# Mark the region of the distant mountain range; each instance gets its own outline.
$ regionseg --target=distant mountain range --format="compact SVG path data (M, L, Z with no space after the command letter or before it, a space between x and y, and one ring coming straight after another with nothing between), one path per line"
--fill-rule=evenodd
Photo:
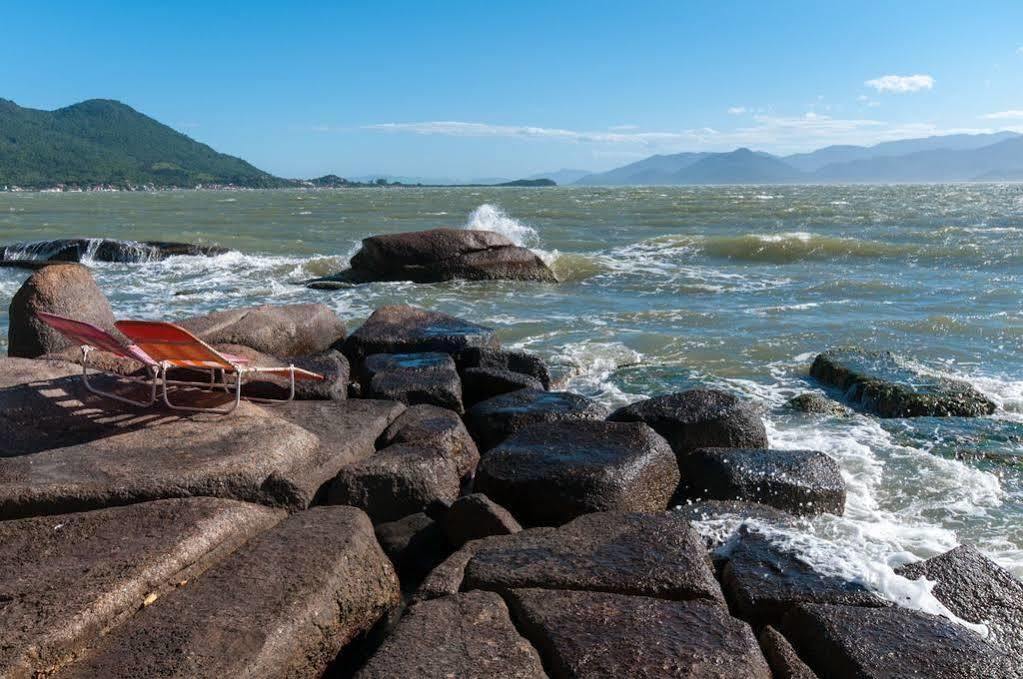
M574 184L595 186L787 183L847 183L1013 181L1023 181L1023 136L1013 132L1001 132L989 134L938 136L881 143L874 146L829 146L813 152L779 157L743 148L723 153L683 153L653 156L606 172L587 175L576 180Z

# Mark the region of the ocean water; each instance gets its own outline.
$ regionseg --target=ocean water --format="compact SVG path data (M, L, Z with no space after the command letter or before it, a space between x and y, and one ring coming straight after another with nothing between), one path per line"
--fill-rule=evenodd
M897 577L892 568L969 541L1016 575L1023 573L1023 185L950 185L923 186L486 189L478 188L310 191L180 192L145 194L0 194L0 243L67 237L173 240L224 245L235 251L216 258L181 257L153 263L91 265L119 317L170 318L256 303L322 302L334 308L353 328L382 304L408 303L451 313L495 327L504 344L540 353L549 361L563 387L617 406L650 395L703 385L732 391L758 404L768 424L772 447L820 449L838 459L849 488L847 514L802 521L797 528L757 525L822 570L850 577L901 603L941 612L926 586ZM814 354L834 345L893 350L924 371L968 380L999 405L995 416L973 420L880 420L867 415L825 419L788 412L781 406L792 395L820 388L806 376ZM508 282L382 283L329 292L307 290L296 282L342 269L364 236L437 227L493 229L541 252L562 279L559 285ZM28 272L0 268L0 299L9 300ZM0 336L6 338L6 301L0 305ZM705 522L702 531L725 530L721 522Z

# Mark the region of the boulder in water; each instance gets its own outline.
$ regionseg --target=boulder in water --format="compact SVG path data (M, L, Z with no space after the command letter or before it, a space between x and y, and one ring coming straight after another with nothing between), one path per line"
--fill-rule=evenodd
M89 261L130 263L162 260L171 256L213 256L227 253L227 249L217 246L158 241L127 241L95 238L91 239L60 239L27 243L17 243L0 247L0 261L52 261L75 262Z
M268 305L219 311L203 316L189 318L178 321L179 325L209 344L227 344L242 345L263 353L282 358L323 353L336 343L343 341L346 335L345 325L333 310L322 304L293 304L289 305Z
M109 303L87 268L77 264L62 264L45 267L33 273L13 296L9 309L8 356L33 358L73 348L73 343L41 321L36 314L41 311L68 317L93 324L115 335L121 336L114 328L114 315Z
M811 366L810 374L822 383L842 390L850 401L881 417L888 418L943 416L975 417L993 414L997 406L967 382L930 376L906 364L890 352L874 352L855 349L833 349L818 355Z
M840 417L849 415L850 411L847 407L832 400L823 394L815 392L807 392L793 397L786 402L786 406L791 410L805 413Z
M557 282L555 274L535 253L514 243L503 235L491 231L443 229L375 236L363 239L361 249L352 257L351 268L333 276L314 280L311 284L334 281L358 283L377 281L408 281L427 283L457 279L476 280L522 280L546 282Z

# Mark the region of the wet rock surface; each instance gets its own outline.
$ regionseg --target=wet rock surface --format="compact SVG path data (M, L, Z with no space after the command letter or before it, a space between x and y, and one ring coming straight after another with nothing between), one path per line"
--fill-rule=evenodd
M786 638L773 627L767 626L760 632L759 641L764 655L767 660L775 679L818 679L817 675L801 660Z
M225 344L242 345L262 353L281 358L320 354L346 338L346 326L333 310L322 304L295 304L291 305L264 305L256 307L226 310L178 321L179 325L209 344Z
M343 350L350 360L359 361L365 356L376 353L402 353L435 352L454 354L469 348L498 348L499 344L492 329L440 312L429 311L405 305L379 307L362 325L345 340Z
M868 608L854 606L805 604L796 607L786 616L781 629L800 655L819 676L840 678L925 677L936 679L1006 679L1019 676L1018 660L1005 655L971 631L937 616L898 607Z
M544 389L543 384L537 379L529 375L508 370L493 368L476 367L463 370L461 374L465 403L469 406L481 401L506 393L528 388L540 390Z
M897 569L897 573L911 579L923 577L936 583L931 593L954 614L967 621L986 625L989 630L989 641L1002 648L1014 657L1023 658L1023 583L969 545L962 545L943 554Z
M0 522L0 672L4 677L47 674L68 662L97 640L98 636L136 611L148 598L165 595L181 582L197 576L253 535L267 529L283 518L285 513L250 504L210 498L195 498L157 501L90 512Z
M652 514L605 512L585 515L559 528L532 529L509 535L488 538L468 543L464 549L470 554L460 586L464 589L484 589L504 592L510 589L529 588L584 590L641 595L677 600L700 599L720 602L723 596L712 574L702 542L687 521L668 513ZM457 560L453 555L450 572L456 571Z
M204 676L319 677L346 643L370 629L399 599L398 583L393 570L376 541L368 517L352 507L319 507L295 514L248 543L196 581L147 608L109 635L81 662L70 667L63 677Z
M376 523L393 521L408 515L421 512L435 501L453 502L458 496L460 487L460 476L454 462L438 449L405 444L395 444L377 452L361 462L344 467L330 484L326 499L329 504L349 505L363 509Z
M217 246L159 241L123 241L96 238L92 239L79 238L75 239L62 239L12 244L0 247L0 260L64 262L79 262L86 261L132 263L157 261L173 256L214 256L227 253L228 249Z
M83 510L172 497L217 496L297 509L308 506L320 488L346 464L372 454L375 440L398 414L394 402L369 401L349 402L303 401L266 409L245 401L228 417L204 414L184 417L159 408L139 409L88 393L77 377L68 377L0 388L0 517L8 518Z
M838 417L847 416L851 411L846 407L822 394L815 392L809 392L792 397L785 405L791 410L804 413Z
M459 548L468 541L495 535L513 534L521 531L522 527L508 511L488 498L484 493L474 493L455 500L445 513L442 520L444 532L448 542L454 548Z
M841 390L849 401L883 418L938 416L978 417L992 414L996 408L995 404L966 382L928 376L906 364L891 352L871 352L854 349L833 349L818 355L811 366L810 374L820 382Z
M835 460L821 452L801 450L774 450L727 448L702 448L691 452L686 459L683 487L686 497L691 499L736 500L759 502L794 514L813 515L828 512L841 515L845 508L846 489L839 466Z
M787 612L800 603L846 604L855 606L880 607L890 605L861 586L838 577L821 574L790 551L773 544L766 538L752 531L740 530L739 538L728 550L721 578L722 587L731 608L736 614L759 628L765 625L779 625Z
M551 385L551 378L549 370L543 359L536 355L523 351L483 348L470 348L454 356L460 370L471 368L485 368L510 371L530 376L541 382L543 389L549 389Z
M749 625L730 617L721 606L699 601L669 601L647 597L606 593L539 589L513 589L508 594L510 607L524 634L540 651L553 677L639 677L644 678L677 677L770 679L771 673Z
M717 549L734 535L748 521L759 521L778 526L790 525L797 520L795 516L770 506L753 502L708 500L696 502L685 502L671 511L691 522L703 522L700 532L709 550Z
M453 410L459 413L463 412L462 385L453 360L448 354L435 352L396 354L373 354L366 357L362 364L365 392L371 397L395 400L410 405L433 405Z
M521 636L509 618L508 610L502 598L494 593L477 591L453 595L416 604L409 609L391 636L356 676L360 679L425 678L447 679L453 677L468 679L541 679L547 677L536 650Z
M469 477L474 473L480 458L476 445L459 416L451 410L429 405L416 405L409 408L388 427L381 439L381 447L399 443L432 447L445 451L446 455L454 462L461 478Z
M584 514L602 511L664 511L677 488L680 477L675 457L667 443L651 429L642 423L620 423L600 421L569 421L530 426L520 431L486 453L477 472L474 488L508 509L524 525L559 525Z
M609 416L609 421L644 422L668 440L679 459L680 467L684 468L684 457L694 449L708 447L747 448L768 448L768 442L765 427L760 416L751 405L728 393L706 389L694 389L644 400L619 409Z
M518 431L532 425L546 423L604 419L608 411L604 406L586 397L568 392L550 392L534 389L523 389L482 401L469 409L466 415L467 426L480 447L481 451L488 450Z
M421 283L438 282L456 279L475 280L517 280L557 282L555 275L535 253L516 245L503 235L490 231L443 228L423 231L374 236L363 239L361 249L352 257L350 269L322 280L358 283L377 281L411 281Z
M15 293L9 305L8 355L14 357L34 358L76 347L72 342L40 320L36 314L41 311L67 317L92 324L120 337L114 326L115 319L109 303L87 268L76 264L46 266L32 274Z

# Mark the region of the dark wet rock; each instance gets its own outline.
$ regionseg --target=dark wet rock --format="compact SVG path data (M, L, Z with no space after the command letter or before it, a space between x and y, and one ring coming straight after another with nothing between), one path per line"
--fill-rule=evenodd
M676 459L667 443L651 429L642 423L623 423L600 421L568 421L534 425L518 432L488 452L481 461L473 487L508 509L525 525L560 525L583 514L604 511L664 511L678 486L679 474Z
M417 405L408 408L385 432L381 440L381 445L385 446L400 443L436 448L445 451L446 455L454 462L462 479L473 476L480 458L476 445L459 416L451 410L430 405Z
M940 617L899 607L867 608L857 606L804 604L796 607L786 616L781 630L810 667L821 677L850 678L926 677L930 679L1007 679L1020 676L1013 665L1019 662L1001 653L975 633Z
M497 504L481 493L474 493L457 499L443 516L444 533L449 543L455 548L459 548L468 541L490 536L516 533L522 530L517 520L504 508Z
M415 513L396 521L378 524L375 529L378 541L399 574L404 592L411 590L442 561L451 554L441 525L423 513Z
M30 270L34 271L50 265L55 264L55 262L42 261L36 260L20 259L4 260L0 259L0 268L14 268Z
M503 394L527 388L540 390L544 389L543 384L535 378L528 375L507 370L491 368L467 368L461 374L465 405L469 406L484 400Z
M361 249L352 257L349 269L329 277L314 280L309 283L333 282L410 281L421 283L439 282L456 279L477 280L522 280L548 282L557 282L555 275L539 257L528 249L517 246L509 239L497 233L489 231L446 229L435 229L423 231L374 236L363 239Z
M807 392L796 396L787 401L786 406L792 410L805 413L840 417L850 414L850 410L843 405L818 392Z
M619 409L610 415L609 420L626 422L631 421L644 422L668 440L679 459L680 468L685 468L685 456L695 449L705 447L768 448L768 440L762 418L751 405L730 394L721 391L705 389L695 389L646 399Z
M898 569L897 573L911 579L923 577L936 583L931 593L955 615L967 621L986 625L989 630L989 640L1017 658L1023 658L1023 584L1010 573L968 545L962 545L942 554Z
M767 626L760 632L759 639L762 650L772 671L774 679L818 679L817 675L800 659L786 638L773 627Z
M535 389L524 389L505 394L477 403L468 410L466 420L469 430L483 451L488 450L518 431L532 425L557 422L603 420L608 412L604 406L584 396L566 392L551 392Z
M357 361L368 355L376 353L398 353L439 352L453 354L471 347L498 347L499 343L492 329L440 312L430 311L406 305L393 305L379 308L354 332L344 341L343 350L350 360Z
M509 535L490 537L468 543L463 549L471 553L461 583L463 589L484 589L503 592L517 588L539 588L601 591L648 596L677 600L700 599L721 602L722 594L712 574L702 542L687 521L669 513L654 514L605 512L585 515L561 527L532 529ZM447 582L453 582L456 560L447 574Z
M547 679L537 652L519 633L511 622L506 605L499 595L489 592L468 592L416 604L406 612L394 632L357 675L357 679L451 679Z
M294 304L277 306L271 305L227 310L177 321L179 325L209 344L227 344L242 345L263 353L282 358L320 354L328 350L331 346L344 340L346 335L345 325L333 310L322 304Z
M536 355L523 351L483 348L471 348L459 353L455 358L460 371L470 368L486 368L516 372L530 376L540 381L543 389L549 389L551 385L551 378L549 370L543 359Z
M559 678L610 677L662 678L673 677L731 679L737 677L752 679L771 679L771 673L749 625L731 617L720 606L700 601L669 601L647 597L594 592L535 589L515 589L508 593L509 604L521 630L540 651L552 675Z
M102 633L121 622L151 598L162 597L183 581L191 580L255 534L277 523L285 513L246 503L208 498L192 498L159 501L90 512L0 522L0 651L0 676L11 677L46 675L78 655Z
M114 328L114 315L109 303L87 268L76 264L48 266L35 272L26 280L14 295L9 306L8 356L33 358L75 347L74 343L42 322L36 315L39 310L93 324L119 337L119 333Z
M211 677L320 677L337 655L353 638L370 630L399 600L399 587L392 567L376 542L370 522L362 512L350 507L318 507L291 515L274 528L252 540L194 582L144 610L105 638L96 650L67 672L67 676L111 679L146 676Z
M750 520L781 526L790 525L796 520L795 516L770 506L754 502L709 500L696 502L687 502L675 508L673 512L692 522L705 522L698 529L710 551L716 549L729 540L740 527Z
M457 593L460 589L464 578L464 571L467 564L474 554L477 546L484 541L480 540L467 543L436 566L421 583L413 594L410 600L413 603L432 599Z
M62 239L13 244L0 247L0 261L21 260L75 262L89 261L106 262L131 263L157 261L173 256L214 256L226 253L227 249L217 246L157 241L121 241L109 239L86 239Z
M812 515L828 512L840 515L845 511L846 487L836 460L821 452L801 450L776 450L729 448L701 448L689 453L686 459L683 486L686 497L695 500L738 500L758 502L795 514Z
M396 444L378 451L370 458L342 469L331 483L327 492L327 503L356 506L364 510L376 523L394 521L410 514L422 512L428 505L438 500L450 502L457 498L460 488L460 478L455 463L439 449L405 444Z
M992 414L997 406L966 382L928 376L907 365L891 352L871 352L854 349L835 349L816 356L809 373L822 383L840 389L849 401L881 417L889 418L937 416L977 417Z
M266 409L245 401L228 417L204 414L184 417L158 407L139 409L88 393L78 377L55 378L0 388L0 519L81 510L173 497L215 496L299 509L309 506L321 486L345 465L371 455L377 438L401 411L402 405L384 401L299 401ZM3 359L0 371L23 377L33 372L26 367L5 371L2 366L20 359ZM50 362L32 361L40 364L44 375L55 369Z
M888 606L887 602L867 590L863 586L838 577L821 574L791 551L773 544L763 535L740 529L740 535L730 547L722 574L722 586L732 611L758 628L767 625L778 625L786 613L799 603L821 603L876 607Z
M449 409L459 413L463 412L462 395L462 385L453 360L448 354L435 352L388 354L373 354L366 357L362 364L364 392L371 397L391 399L411 405L429 404Z

